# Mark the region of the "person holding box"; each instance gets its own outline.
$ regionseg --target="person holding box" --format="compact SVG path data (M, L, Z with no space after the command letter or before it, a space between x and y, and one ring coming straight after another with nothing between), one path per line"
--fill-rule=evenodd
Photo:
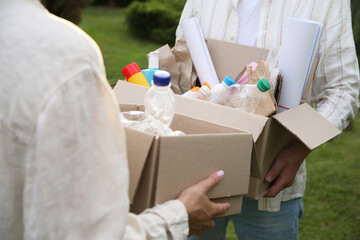
M0 5L0 87L0 238L4 240L31 239L135 239L185 239L190 234L201 234L204 228L214 228L213 215L224 213L229 207L228 203L216 204L211 202L205 194L223 178L224 172L218 171L199 183L184 190L177 199L161 204L138 215L129 213L128 184L128 170L124 131L120 122L118 105L107 81L101 53L95 42L75 25L51 14L36 0L1 0Z
M351 21L350 0L321 1L311 0L307 1L295 0L280 1L260 0L247 1L243 0L187 0L176 33L176 41L173 53L184 59L179 66L180 72L189 74L180 78L189 79L192 83L196 82L192 73L192 63L188 53L180 25L186 19L197 17L204 37L268 49L277 49L281 46L287 20L291 17L302 18L316 21L323 24L323 29L321 34L317 53L319 61L312 86L307 98L309 104L316 107L316 111L341 130L353 119L359 107L359 92L360 88L358 62L355 50ZM214 220L217 226L211 231L206 230L201 237L194 236L190 239L225 239L226 229L229 220L233 221L238 239L287 239L298 239L298 222L303 213L303 205L302 198L305 190L306 172L304 159L311 152L299 141L295 141L286 148L279 152L271 168L265 177L265 181L273 184L266 195L257 201L244 197L242 213L238 215Z

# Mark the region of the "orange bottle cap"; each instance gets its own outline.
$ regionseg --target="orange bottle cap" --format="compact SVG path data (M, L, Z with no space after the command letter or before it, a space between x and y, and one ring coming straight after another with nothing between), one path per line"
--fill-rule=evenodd
M206 85L211 91L211 89L210 85L206 82L204 82L205 87Z
M199 87L194 87L190 90L193 92L197 91L201 88Z

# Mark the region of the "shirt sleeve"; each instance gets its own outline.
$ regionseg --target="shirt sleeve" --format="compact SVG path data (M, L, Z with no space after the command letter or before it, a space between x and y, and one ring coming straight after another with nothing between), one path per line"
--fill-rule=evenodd
M355 48L351 20L351 13L349 1L339 0L333 2L325 22L322 36L322 40L319 46L319 52L321 56L313 84L311 93L312 103L316 105L318 112L338 128L342 130L347 126L349 121L353 119L359 107L359 91L360 87L359 76L359 68Z
M186 208L177 200L172 201L148 210L137 216L129 213L128 186L128 169L124 133L119 118L119 111L113 94L102 73L96 73L90 69L85 69L73 76L53 93L43 107L38 119L35 134L34 146L35 152L28 162L26 172L26 181L24 193L24 223L26 239L184 239L188 233Z
M142 214L138 215L133 214L129 214L128 222L125 233L124 240L143 240L147 239L160 240L164 240L168 239L179 240L186 239L189 233L188 220L188 216L184 205L178 200L173 200L157 206L153 208L145 210Z

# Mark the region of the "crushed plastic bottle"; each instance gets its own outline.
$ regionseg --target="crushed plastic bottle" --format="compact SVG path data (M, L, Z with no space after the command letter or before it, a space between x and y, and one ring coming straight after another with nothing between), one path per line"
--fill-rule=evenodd
M237 84L232 86L231 89L231 95L229 103L229 106L235 108L251 113L255 113L258 107L263 93L267 91L271 88L270 83L264 78L260 80L259 80L256 85L250 84L241 85Z

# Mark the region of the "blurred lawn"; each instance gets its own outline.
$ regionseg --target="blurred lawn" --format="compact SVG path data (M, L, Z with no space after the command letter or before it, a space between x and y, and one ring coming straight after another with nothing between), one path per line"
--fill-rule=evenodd
M300 223L300 240L353 240L360 239L360 206L357 202L360 198L360 118L357 114L352 131L346 131L339 137L330 143L325 144L311 153L307 160L307 167L308 173L306 194L304 198L305 213ZM123 15L121 9L88 8L84 10L80 27L90 35L98 43L103 54L109 82L113 85L119 79L124 79L121 71L123 67L132 62L136 62L142 69L147 68L146 54L161 46L155 43L134 38L127 33ZM234 233L233 225L229 224L227 240L237 239Z
M126 31L125 19L121 9L95 8L88 8L83 11L82 20L79 26L93 38L98 44L102 52L104 59L108 81L112 86L116 83L118 79L125 79L121 71L124 67L130 63L135 62L139 65L140 69L146 69L148 64L146 55L147 53L160 47L162 45L139 39L135 39L129 35Z

